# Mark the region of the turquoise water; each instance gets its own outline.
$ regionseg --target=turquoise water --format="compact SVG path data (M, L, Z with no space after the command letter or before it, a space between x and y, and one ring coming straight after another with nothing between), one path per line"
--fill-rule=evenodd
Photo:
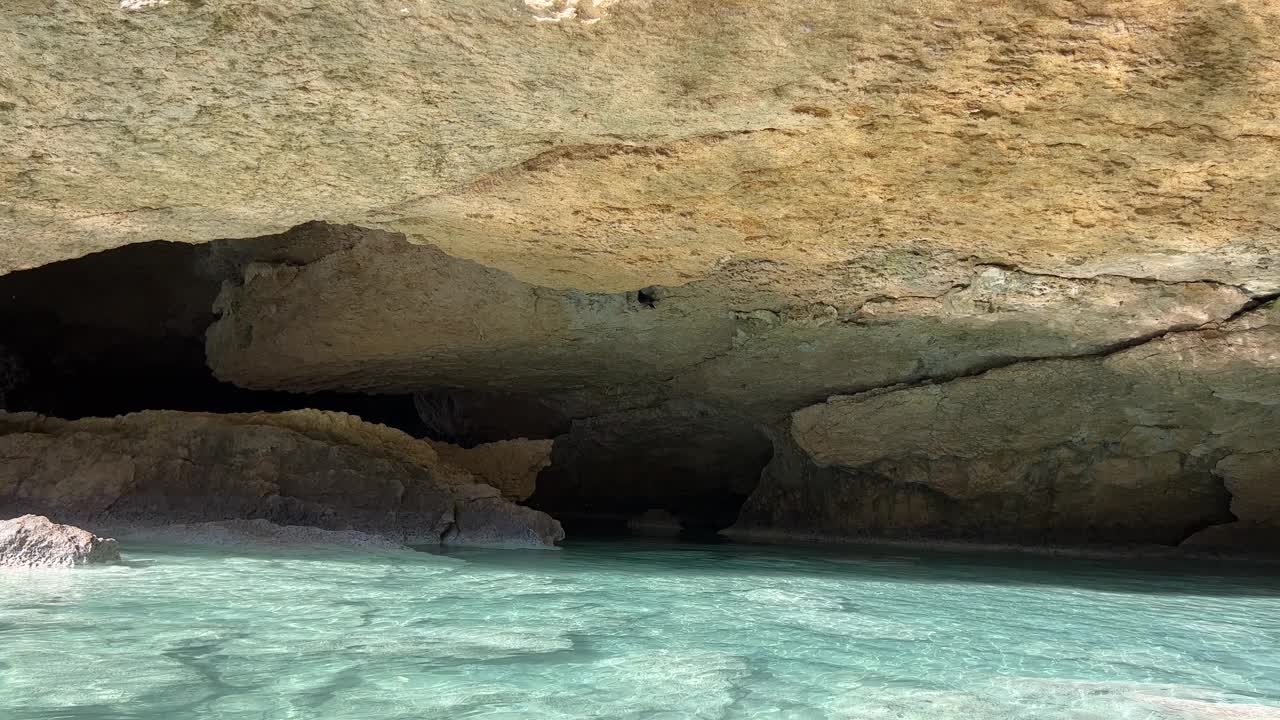
M787 718L1117 720L1280 718L1280 581L1269 568L1201 564L1149 564L863 549L842 551L733 545L582 542L558 551L455 550L447 554L126 546L126 567L0 574L0 718L10 720L152 718L305 719L537 718Z

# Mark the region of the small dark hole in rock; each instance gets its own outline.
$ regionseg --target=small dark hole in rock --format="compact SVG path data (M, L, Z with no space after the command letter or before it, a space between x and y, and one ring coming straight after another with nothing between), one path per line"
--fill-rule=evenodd
M655 307L658 300L656 288L651 287L637 290L637 300L639 304L651 308Z

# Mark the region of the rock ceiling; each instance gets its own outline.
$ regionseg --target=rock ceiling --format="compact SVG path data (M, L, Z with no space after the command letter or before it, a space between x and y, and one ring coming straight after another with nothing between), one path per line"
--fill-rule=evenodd
M737 262L766 261L747 281L816 300L839 298L831 271L862 263L867 253L911 248L947 262L968 258L1072 277L1112 274L1175 280L1213 279L1267 292L1280 286L1274 262L1280 230L1280 11L1266 0L1196 2L1021 0L1013 2L562 0L371 0L133 1L9 0L0 11L0 212L0 272L134 242L259 236L314 219L384 228L541 285L601 291L686 283Z

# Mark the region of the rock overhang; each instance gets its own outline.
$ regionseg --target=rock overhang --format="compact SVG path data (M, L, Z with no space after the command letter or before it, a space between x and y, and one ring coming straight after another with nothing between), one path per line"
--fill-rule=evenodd
M0 129L9 131L0 170L9 194L0 221L0 273L142 241L249 238L220 268L228 277L207 346L209 363L228 381L263 389L473 393L539 397L557 422L700 403L728 424L753 423L776 440L794 413L835 396L961 379L1030 362L1087 363L1154 343L1167 333L1215 333L1280 292L1280 141L1272 108L1280 103L1279 12L1268 2L1011 3L679 2L672 0L350 3L255 0L236 4L173 2L64 4L51 14L26 1L0 7L0 18L19 30L0 51L14 75L0 75ZM1254 382L1240 391L1266 401L1275 389ZM774 464L795 463L785 446Z

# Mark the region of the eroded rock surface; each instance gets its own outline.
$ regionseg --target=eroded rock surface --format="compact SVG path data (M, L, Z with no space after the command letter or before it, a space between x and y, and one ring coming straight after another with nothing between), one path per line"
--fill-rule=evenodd
M68 568L82 565L115 562L120 560L119 546L114 539L103 538L76 527L54 523L46 517L30 514L0 522L0 567L21 568Z
M51 335L33 329L41 277L13 281L27 292L0 314L0 344L13 345L44 393L15 390L26 408L79 405L56 396L89 376L84 358L109 356L91 399L164 404L167 393L111 392L164 369L205 363L220 380L256 392L412 393L418 418L433 439L468 446L520 437L559 440L529 502L625 518L662 507L690 525L737 513L737 501L754 492L737 526L755 533L999 535L1046 538L1191 542L1262 537L1276 521L1271 488L1279 440L1266 434L1276 389L1238 343L1269 333L1256 307L1280 293L1280 9L1266 0L851 3L844 0L493 2L9 2L0 7L0 273L150 240L209 243L195 266L134 262L123 254L99 265L136 292L110 304L60 303ZM529 471L498 471L503 494L520 498L530 491ZM397 453L303 434L335 453ZM485 515L454 512L452 534ZM1249 377L1247 388L1226 396L1220 384ZM190 376L223 393L201 364ZM157 348L133 364L128 344ZM1154 348L1172 349L1163 359L1135 360Z
M504 392L477 388L435 387L413 393L413 405L423 429L431 438L463 447L468 447L515 438L550 439L567 432L571 419L543 395Z
M1214 282L1163 283L1119 277L1080 279L1045 276L953 257L946 261L924 252L873 253L844 271L849 303L800 302L774 293L732 293L733 276L717 276L679 287L651 287L627 293L588 293L530 285L509 275L379 231L351 232L337 248L304 264L288 261L248 263L241 283L227 283L216 303L221 315L208 332L207 359L219 377L249 388L407 392L429 386L483 387L553 398L577 417L688 398L742 409L760 420L772 420L830 394L928 378L955 376L1022 358L1086 355L1167 332L1225 319L1253 301L1246 289ZM289 234L300 245L332 230L311 224Z
M1280 450L1249 450L1229 454L1216 463L1213 470L1231 496L1230 511L1237 520L1225 524L1212 526L1188 538L1183 544L1189 547L1243 551L1269 550L1280 553Z
M0 26L12 30L0 48L0 124L7 138L0 170L8 208L0 216L0 272L134 242L260 236L312 219L377 225L546 286L613 291L688 282L730 261L766 259L765 284L814 296L838 269L867 251L896 249L922 240L939 251L1063 275L1113 274L1276 286L1263 261L1274 253L1277 196L1280 12L1269 0L977 3L949 0L910 4L799 0L762 3L623 0L568 16L537 3L460 0L352 4L335 0L56 3L16 0L0 6Z
M479 481L499 490L504 498L517 501L526 499L535 492L539 472L551 464L553 440L532 440L522 438L482 444L469 448L464 448L441 442L430 443L441 461L464 469Z
M308 411L273 414L216 415L157 411L106 419L67 421L27 414L0 414L0 509L44 513L101 526L150 525L263 518L276 523L380 533L406 543L452 543L550 545L564 536L557 522L542 513L506 502L495 488L476 482L468 473L440 461L431 446L384 426L370 424L348 415Z
M1280 407L1280 304L1274 302L1209 329L1173 333L1132 348L1098 357L1027 362L948 382L894 388L835 398L793 414L784 444L789 450L766 475L735 529L838 535L876 533L1031 541L1150 541L1175 544L1204 527L1237 520L1256 528L1280 529L1271 483Z
M564 520L571 531L580 524L616 531L626 527L629 518L651 509L663 510L675 516L685 527L715 531L733 524L739 506L757 485L759 472L772 454L768 439L753 422L700 403L670 402L651 407L605 413L573 422L570 431L556 439L551 466L542 472L530 504Z

